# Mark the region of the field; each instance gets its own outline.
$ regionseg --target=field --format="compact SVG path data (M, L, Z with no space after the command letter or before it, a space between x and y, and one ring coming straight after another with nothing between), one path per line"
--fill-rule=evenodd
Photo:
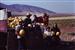
M67 19L63 18L65 19L55 20L51 20L49 21L49 25L52 27L54 23L58 23L57 24L61 31L61 36L60 37L62 41L75 41L74 37L75 39L74 33L75 35L75 19L70 19L72 18ZM75 18L75 17L74 16L74 18ZM55 18L54 17L54 19L55 19Z

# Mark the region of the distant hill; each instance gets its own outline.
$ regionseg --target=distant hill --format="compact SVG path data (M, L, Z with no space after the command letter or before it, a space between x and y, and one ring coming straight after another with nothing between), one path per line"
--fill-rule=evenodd
M17 13L22 12L22 14L26 12L30 12L37 13L35 12L40 13L46 13L50 14L51 13L56 13L52 11L51 11L41 8L33 6L26 5L16 4L11 5L7 5L0 3L0 7L5 8L7 8L7 10L12 12Z
M59 16L70 16L75 15L75 14L70 14L66 13L68 14L62 13L58 13L44 9L39 7L27 5L17 4L8 5L1 3L0 2L0 7L3 8L7 8L7 10L12 12L12 15L24 15L28 12L37 13L46 13L50 15L51 16L56 16L54 17Z

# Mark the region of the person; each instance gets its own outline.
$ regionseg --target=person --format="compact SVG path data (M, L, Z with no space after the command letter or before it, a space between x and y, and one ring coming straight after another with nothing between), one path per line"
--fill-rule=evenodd
M49 18L49 15L46 13L44 13L43 17L43 21L46 27L47 26L48 26L49 19L48 21Z
M37 24L34 26L32 24L28 24L28 27L26 28L27 32L26 37L27 41L26 39L27 43L26 42L27 45L27 49L34 50L43 48L42 47L42 42L43 44L42 40L42 36L43 38L42 33L39 23L35 23Z
M54 25L51 30L53 34L52 36L53 44L51 45L55 44L53 45L57 44L56 45L61 44L59 43L60 41L60 34L61 34L60 30L57 25L58 24L54 24Z
M28 13L30 14L28 14L26 19L24 19L23 24L24 27L27 27L29 23L30 25L32 22L30 18L32 15L33 14Z
M40 23L36 23L35 27L33 28L34 30L34 35L35 41L34 43L35 45L34 44L35 50L38 49L38 50L43 48L43 34L42 30L40 26Z
M43 17L42 16L36 17L38 16L34 15L34 19L33 23L43 23Z
M22 21L20 21L15 27L15 31L16 35L19 35L19 31L23 28L22 25Z
M15 33L17 37L18 43L18 50L23 49L25 49L25 38L24 37L25 31L22 27L22 22L19 22L19 24L15 26Z
M38 21L37 17L38 18L35 14L34 17L33 23L39 22Z

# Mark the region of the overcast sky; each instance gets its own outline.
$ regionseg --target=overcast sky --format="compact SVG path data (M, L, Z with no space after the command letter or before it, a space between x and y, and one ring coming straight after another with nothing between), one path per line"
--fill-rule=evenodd
M8 5L15 4L22 4L35 6L39 7L53 11L59 13L75 13L75 0L37 0L39 1L33 0L0 0L0 2Z

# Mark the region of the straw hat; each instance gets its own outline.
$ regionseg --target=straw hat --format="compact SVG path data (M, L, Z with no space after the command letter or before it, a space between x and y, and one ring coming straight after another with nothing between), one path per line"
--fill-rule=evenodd
M24 36L25 32L24 29L21 29L19 32L20 37L21 36Z

